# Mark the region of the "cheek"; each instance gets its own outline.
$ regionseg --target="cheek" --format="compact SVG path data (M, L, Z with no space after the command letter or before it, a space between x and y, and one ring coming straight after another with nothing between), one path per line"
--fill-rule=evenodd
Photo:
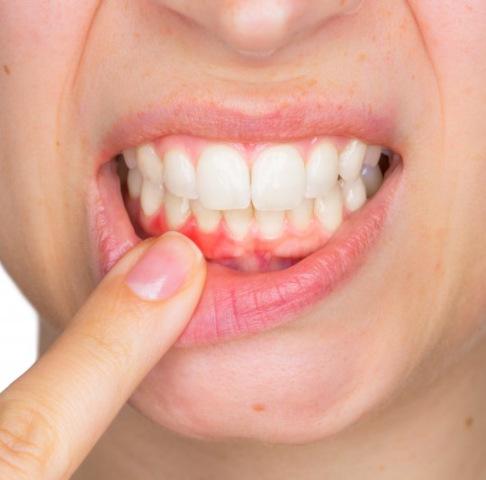
M410 6L422 35L427 50L436 69L443 80L454 79L455 81L476 82L478 73L484 78L486 74L484 67L486 60L486 2L482 0L442 0L407 0ZM472 78L464 72L474 72L477 74Z
M74 248L67 239L75 227L79 229L83 222L72 220L72 212L66 210L73 195L71 189L67 187L66 176L76 168L75 162L71 161L77 146L66 141L67 105L71 97L65 93L82 55L83 47L98 1L90 0L73 0L68 2L16 2L0 1L0 155L0 205L10 205L0 211L0 255L17 282L44 316L62 318L68 317L73 310L67 299L78 298L79 285L69 287L61 280L72 271L72 265L79 264L79 247L77 264L70 261ZM84 188L78 175L75 185L78 189ZM69 151L61 151L59 145L69 145Z

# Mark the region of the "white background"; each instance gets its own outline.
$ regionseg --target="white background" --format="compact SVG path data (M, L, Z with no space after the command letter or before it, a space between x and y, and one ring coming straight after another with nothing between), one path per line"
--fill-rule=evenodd
M37 353L38 323L36 313L19 291L0 264L0 391L7 387L13 380L30 367L35 360Z

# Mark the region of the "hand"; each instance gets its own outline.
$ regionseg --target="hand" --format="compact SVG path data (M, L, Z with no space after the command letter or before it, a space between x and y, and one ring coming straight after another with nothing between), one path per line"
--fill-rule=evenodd
M206 265L200 252L190 240L176 233L169 233L157 239L150 239L140 244L121 259L103 280L64 332L34 366L0 395L0 479L55 480L69 478L80 464L141 381L173 344L188 322L199 299L205 281Z

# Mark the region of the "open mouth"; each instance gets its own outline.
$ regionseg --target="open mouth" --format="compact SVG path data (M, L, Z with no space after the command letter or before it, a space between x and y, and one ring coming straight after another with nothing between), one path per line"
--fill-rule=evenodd
M142 239L160 235L170 230L177 230L192 239L199 247L208 261L208 276L205 291L193 318L178 341L179 346L212 343L266 330L288 321L326 296L363 261L364 254L378 237L401 169L401 157L383 145L369 145L359 139L341 136L321 136L286 142L243 143L209 140L200 137L178 134L165 136L123 151L101 166L97 181L99 212L96 225L102 267L106 270L128 249Z
M264 272L288 268L323 246L354 211L359 211L380 188L393 160L393 153L379 146L369 146L356 139L348 140L341 138L317 138L289 144L275 144L253 145L216 143L185 136L169 136L157 142L147 144L126 151L116 159L126 207L135 230L141 238L158 236L169 230L177 230L189 237L200 247L207 260L243 272Z

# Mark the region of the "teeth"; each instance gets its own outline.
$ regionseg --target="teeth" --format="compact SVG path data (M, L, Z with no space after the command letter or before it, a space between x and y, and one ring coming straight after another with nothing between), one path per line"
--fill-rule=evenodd
M252 200L254 205L257 210L269 211L275 211L290 210L296 207L302 202L304 194L306 176L304 163L299 153L294 147L283 145L268 148L261 153L253 165L252 170Z
M143 177L145 179L156 185L162 185L163 181L163 165L154 148L152 145L147 144L142 146L137 149L137 163Z
M284 225L285 211L267 211L255 210L255 217L258 224L260 233L262 237L267 240L272 240L278 238L282 234Z
M143 211L146 216L150 216L154 214L158 211L161 206L164 199L164 192L162 187L158 186L147 180L144 180L142 185L140 202Z
M364 143L358 140L351 140L341 153L339 159L339 173L342 179L347 182L352 181L358 178L360 174L367 147Z
M134 169L137 165L136 150L134 149L128 149L123 152L123 156L126 164L129 169Z
M374 166L365 165L362 170L361 175L363 181L365 185L367 197L371 197L378 191L381 186L383 182L383 176L379 166L372 167Z
M294 209L287 212L288 219L291 223L297 230L304 231L308 228L311 222L313 217L314 201L310 199L305 199L299 206Z
M305 196L308 198L316 198L324 195L334 187L337 182L339 173L338 166L338 154L337 150L332 143L324 141L314 147L307 162L306 169L307 183Z
M364 160L364 164L367 165L372 166L376 166L378 163L380 159L382 151L382 148L379 146L368 146L366 152Z
M182 227L186 222L190 215L189 201L187 199L175 196L169 193L166 193L164 204L167 224L170 229L177 229Z
M171 149L164 156L164 182L167 189L173 194L180 197L191 199L197 199L196 176L195 169L189 157L184 151L177 149Z
M224 214L226 225L232 237L237 240L243 240L249 232L251 224L253 220L253 207L248 208L243 210L233 210L225 211Z
M338 229L342 222L343 216L343 202L341 190L337 184L325 197L316 199L315 204L315 214L323 226L325 230L331 233Z
M140 196L142 188L143 180L142 176L140 172L137 168L129 170L127 180L128 191L131 198L136 198Z
M196 200L191 202L191 208L196 218L197 223L200 230L204 233L210 233L216 230L220 222L222 216L220 211L216 210L210 210L205 208L200 202Z
M346 208L350 211L355 211L362 207L366 201L366 189L362 179L359 178L351 182L344 182L342 186L344 201Z
M379 162L382 154L390 152L379 146L367 146L359 140L350 140L340 154L330 138L323 138L311 143L305 164L300 152L300 144L276 144L263 148L253 157L251 172L243 153L237 146L224 143L210 144L202 149L196 167L185 146L172 147L164 152L163 162L151 143L124 151L123 155L128 168L127 181L128 195L134 199L139 198L144 216L154 216L163 207L168 228L172 230L182 229L191 217L191 229L195 221L200 232L215 234L220 231L221 219L227 235L239 242L247 241L249 235L258 234L261 240L275 240L282 236L288 225L292 235L318 235L322 228L330 234L337 230L343 221L344 213L358 211L380 188L384 181Z
M250 203L250 179L249 170L245 160L242 157L235 149L224 145L215 145L205 149L199 159L197 171L197 187L200 201L205 208L215 210L223 210L244 209L248 207Z

